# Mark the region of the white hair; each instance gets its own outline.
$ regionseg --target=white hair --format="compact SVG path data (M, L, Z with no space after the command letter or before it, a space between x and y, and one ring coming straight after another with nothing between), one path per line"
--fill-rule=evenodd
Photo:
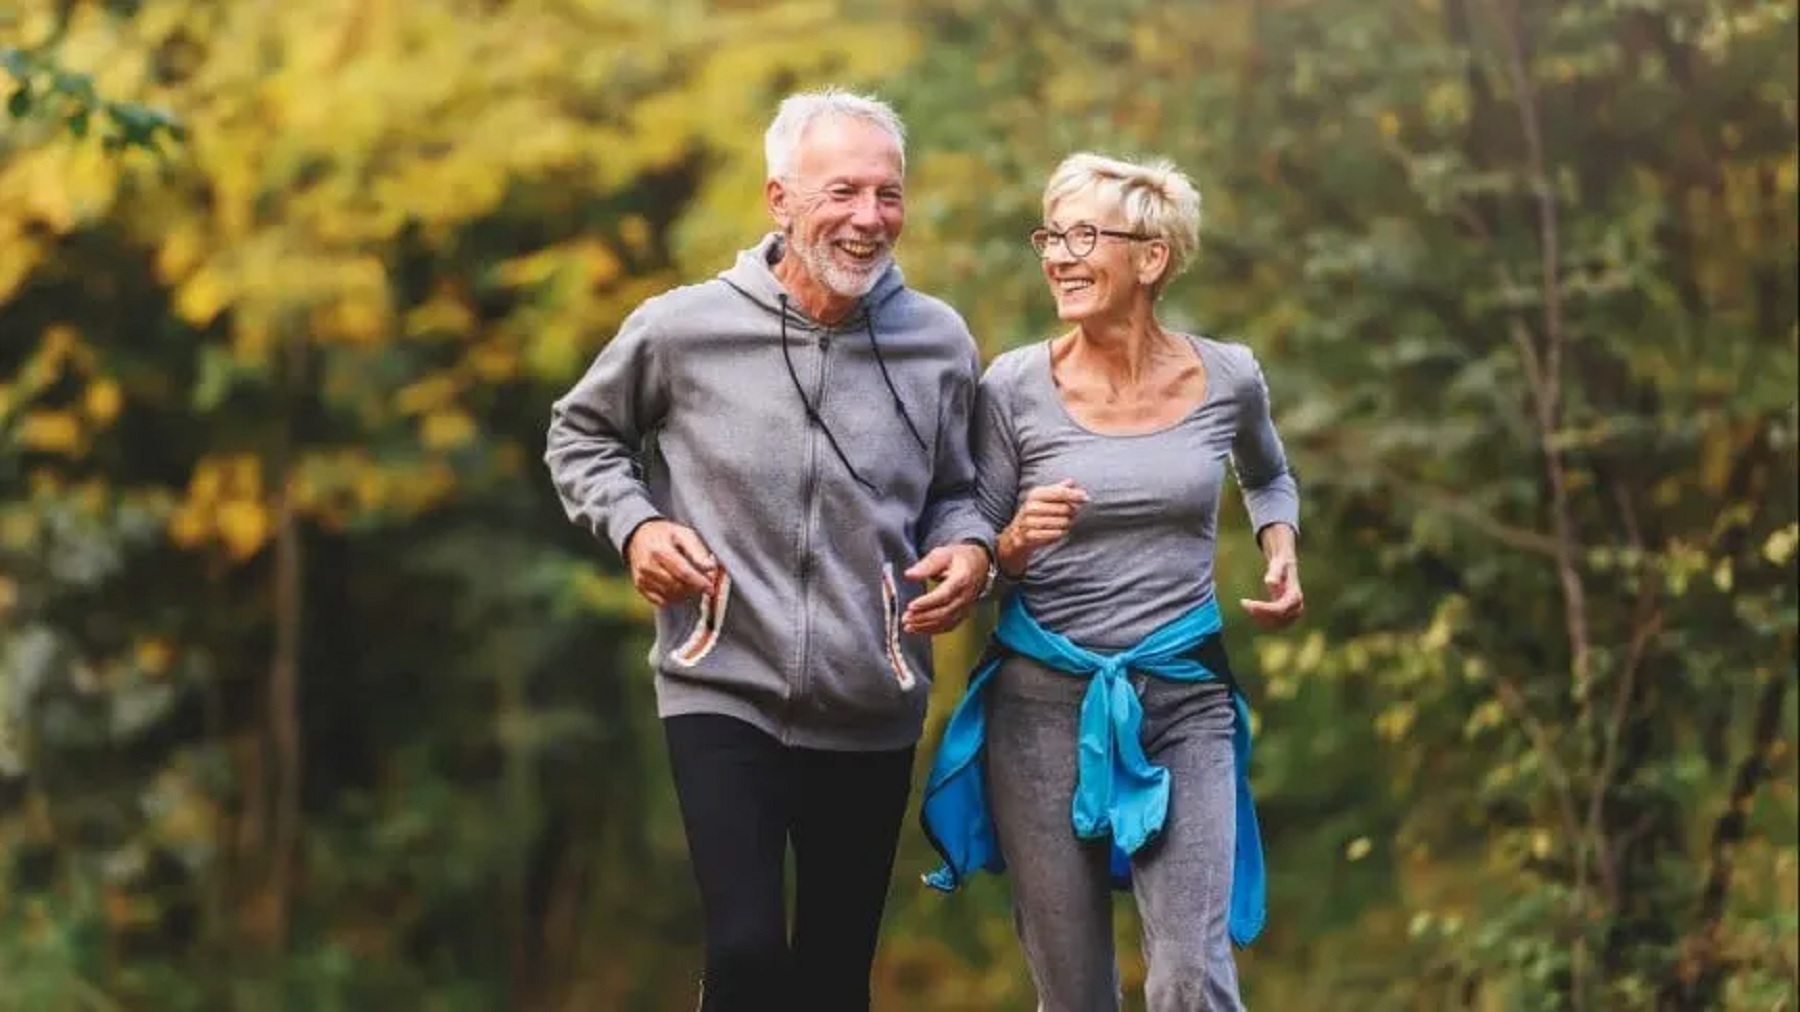
M765 154L768 178L785 180L791 177L801 144L808 129L823 118L837 117L859 119L873 124L890 134L900 150L902 172L905 164L905 129L900 117L889 105L878 99L831 87L820 91L794 94L783 100L765 135Z
M1167 281L1187 268L1198 248L1202 197L1186 175L1166 158L1142 165L1085 151L1069 156L1057 168L1046 185L1043 198L1044 214L1049 217L1058 203L1077 194L1088 193L1117 205L1129 230L1163 240L1170 249L1170 264L1161 281Z

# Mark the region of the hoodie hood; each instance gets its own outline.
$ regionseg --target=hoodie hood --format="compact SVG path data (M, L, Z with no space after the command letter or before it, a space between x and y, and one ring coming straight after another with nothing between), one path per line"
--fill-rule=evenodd
M792 294L774 274L772 268L786 254L786 239L780 232L771 232L755 245L740 252L733 266L719 273L718 277L762 308L773 314L781 313L782 296L786 295L790 323L813 329L829 329L803 312L795 302ZM891 259L868 293L858 300L858 308L836 327L860 326L865 316L904 290L904 279L898 264Z

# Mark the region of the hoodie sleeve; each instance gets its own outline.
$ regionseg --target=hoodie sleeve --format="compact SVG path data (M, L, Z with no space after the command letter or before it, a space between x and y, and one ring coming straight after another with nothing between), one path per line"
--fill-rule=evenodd
M582 378L552 406L544 458L564 510L571 521L610 542L622 554L630 535L644 522L661 516L643 479L641 453L647 435L655 430L668 408L668 383L659 359L652 300L628 315L616 336L600 351Z
M940 406L932 484L919 531L920 553L942 546L971 540L984 546L992 557L995 552L995 532L978 509L975 486L975 470L970 446L971 418L975 407L980 361L971 339L966 361L954 374Z

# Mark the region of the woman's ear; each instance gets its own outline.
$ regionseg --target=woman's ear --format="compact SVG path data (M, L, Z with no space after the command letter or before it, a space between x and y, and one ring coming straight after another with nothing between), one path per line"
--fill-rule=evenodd
M1166 280L1172 262L1170 248L1167 242L1157 239L1137 243L1137 271L1139 284L1148 288L1157 288Z

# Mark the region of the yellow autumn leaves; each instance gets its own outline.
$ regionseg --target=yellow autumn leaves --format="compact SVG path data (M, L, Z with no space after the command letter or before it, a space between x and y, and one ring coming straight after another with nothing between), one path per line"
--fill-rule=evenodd
M258 551L267 540L273 527L271 513L265 501L261 463L255 456L242 454L202 460L190 480L186 499L175 508L169 518L169 534L176 544L190 549L215 540L234 558L246 558Z
M170 510L167 526L171 541L186 549L218 548L230 559L245 560L261 552L274 534L278 511L288 510L296 517L329 529L341 529L358 517L386 513L404 516L419 513L445 502L458 488L455 471L441 460L423 459L407 463L382 462L366 449L313 450L299 461L283 484L268 480L260 457L244 453L207 456L196 465L183 499Z
M82 452L91 431L111 425L122 407L122 395L116 382L101 377L85 387L79 406L63 410L32 410L20 417L15 435L18 444L27 450L73 456Z
M83 455L91 435L112 425L122 412L124 397L117 381L99 372L99 358L73 328L61 324L46 328L36 348L17 372L0 384L0 445L8 443L27 451L71 457Z
M689 257L710 270L769 226L754 195L762 178L760 123L776 90L856 66L869 75L905 62L915 41L891 23L843 19L833 3L776 2L686 19L643 5L370 4L317 0L217 11L182 0L145 0L127 20L78 4L59 38L58 61L119 98L170 111L188 127L188 141L165 159L116 155L50 130L23 136L0 165L0 307L34 297L33 280L60 272L69 235L86 229L154 292L120 294L117 277L82 280L99 311L70 307L66 324L21 338L37 346L0 384L0 453L23 453L28 478L66 485L90 480L153 505L173 546L241 562L263 553L285 521L337 530L360 521L404 520L468 492L471 483L517 472L534 453L483 421L502 391L519 383L567 384L635 303L672 283ZM53 0L18 0L20 31L46 33L59 6ZM684 178L701 155L709 162L692 197L638 192ZM135 409L171 443L153 446L117 428ZM678 202L686 215L680 228L661 220ZM119 453L141 454L125 479Z

